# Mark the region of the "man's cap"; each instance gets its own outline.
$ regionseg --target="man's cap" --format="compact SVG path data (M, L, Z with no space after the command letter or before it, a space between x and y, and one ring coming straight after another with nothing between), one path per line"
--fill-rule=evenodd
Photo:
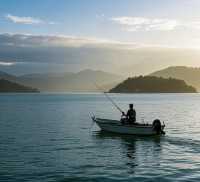
M133 107L133 104L129 104L130 107Z

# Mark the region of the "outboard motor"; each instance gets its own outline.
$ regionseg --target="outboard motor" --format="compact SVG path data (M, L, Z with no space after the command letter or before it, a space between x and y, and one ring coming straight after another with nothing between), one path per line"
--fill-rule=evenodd
M153 130L156 131L157 134L165 134L165 133L162 129L161 121L158 119L156 119L154 120L152 126L153 124Z

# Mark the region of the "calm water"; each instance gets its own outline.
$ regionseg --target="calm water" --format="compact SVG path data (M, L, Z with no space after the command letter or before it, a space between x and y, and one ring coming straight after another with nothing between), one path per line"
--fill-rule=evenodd
M165 121L167 134L163 137L145 137L123 136L102 133L95 124L91 129L91 123L90 115L94 114L100 117L118 119L120 115L105 97L100 94L2 94L0 97L0 181L66 181L134 181L179 181L200 181L200 94L156 94L112 95L116 102L126 111L129 102L134 102L137 112L137 119L146 122L150 122L157 117Z

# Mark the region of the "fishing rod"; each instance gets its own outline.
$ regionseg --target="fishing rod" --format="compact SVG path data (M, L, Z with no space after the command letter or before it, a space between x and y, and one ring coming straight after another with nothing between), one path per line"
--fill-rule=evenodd
M105 96L117 109L118 110L123 114L124 113L122 109L113 101L115 100L112 100L106 92L104 92L102 88L95 83L94 83L98 90L102 92Z

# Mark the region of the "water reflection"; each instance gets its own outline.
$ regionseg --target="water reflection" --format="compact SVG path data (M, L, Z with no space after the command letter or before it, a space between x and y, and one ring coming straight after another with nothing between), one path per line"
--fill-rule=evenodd
M136 170L142 166L145 167L143 166L151 167L152 165L157 166L159 166L161 161L162 151L162 140L164 143L164 138L159 136L142 137L138 136L126 135L115 134L102 131L98 131L93 133L93 138L99 142L100 139L101 143L103 141L105 142L109 140L116 141L118 142L113 142L118 145L117 148L119 148L120 154L123 158L124 165L126 166L128 175L129 174L134 174Z

